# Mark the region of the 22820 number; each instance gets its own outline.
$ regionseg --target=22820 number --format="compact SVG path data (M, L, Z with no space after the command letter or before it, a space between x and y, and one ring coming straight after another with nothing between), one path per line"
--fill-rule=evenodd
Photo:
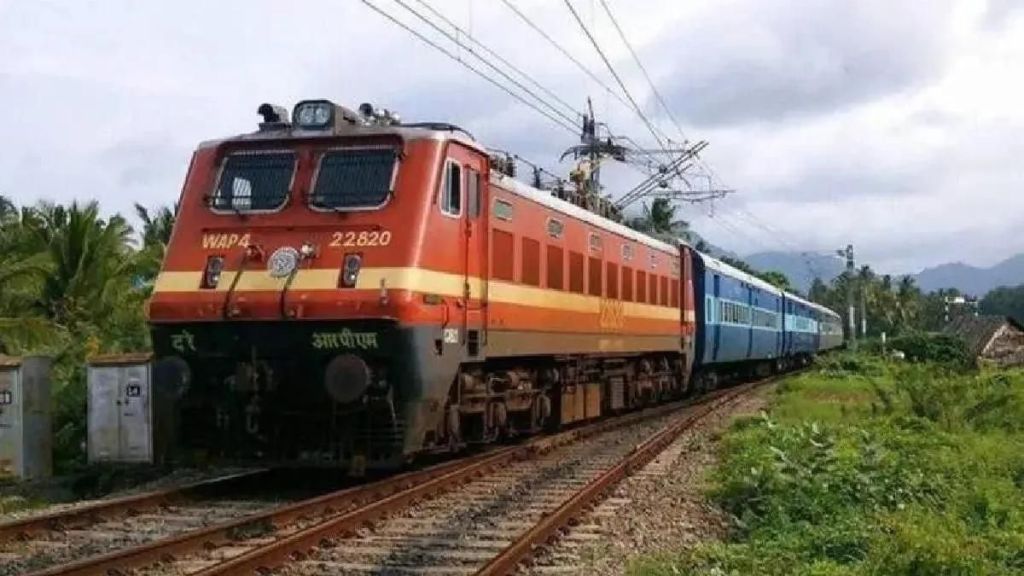
M392 236L390 231L385 230L383 231L366 231L356 232L352 231L344 232L337 231L332 233L332 239L329 245L331 247L361 247L386 246L390 244Z

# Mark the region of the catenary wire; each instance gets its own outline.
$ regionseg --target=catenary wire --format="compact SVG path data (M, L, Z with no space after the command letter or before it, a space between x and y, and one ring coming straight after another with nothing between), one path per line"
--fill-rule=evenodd
M513 97L575 136L578 132L578 128L549 113L527 99L496 80L451 52L386 11L368 0L360 0L368 7L416 37L420 40L476 74L485 80Z
M676 129L681 139L685 142L687 138L679 123L672 112L667 103L656 86L646 68L643 64L605 0L599 0L604 11L612 23L622 41L629 51L634 61L643 74L654 95L661 106Z
M597 41L585 24L580 16L572 4L570 0L563 1L584 34L589 40L608 69L631 104L634 111L642 120L660 147L665 149L666 147L654 126L644 113L607 57Z
M567 114L559 109L514 78L491 61L477 53L473 48L465 43L457 36L450 33L428 18L403 0L392 0L397 4L442 35L446 37L457 45L465 49L482 63L547 108L551 112L571 124L575 124L579 118ZM573 110L578 117L583 115Z

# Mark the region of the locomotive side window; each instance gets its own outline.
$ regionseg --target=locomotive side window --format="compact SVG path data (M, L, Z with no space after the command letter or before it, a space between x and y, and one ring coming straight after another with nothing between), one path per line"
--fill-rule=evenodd
M445 176L441 198L441 210L446 214L453 216L457 216L461 215L462 207L462 167L454 161L450 160L446 164Z
M548 233L551 237L556 239L561 238L564 230L564 224L560 221L549 217L547 224Z
M295 154L290 152L271 152L267 153L237 153L226 156L217 187L210 200L210 205L214 210L240 212L277 210L282 207L288 198L295 169Z
M494 203L494 216L499 219L507 221L511 221L513 216L513 205L506 201L497 198Z
M321 157L308 203L315 209L332 210L375 208L384 204L392 193L397 155L394 149L386 148L352 149L326 151Z
M481 192L480 188L480 176L479 172L471 168L467 168L467 208L469 217L475 217L479 216L480 212Z

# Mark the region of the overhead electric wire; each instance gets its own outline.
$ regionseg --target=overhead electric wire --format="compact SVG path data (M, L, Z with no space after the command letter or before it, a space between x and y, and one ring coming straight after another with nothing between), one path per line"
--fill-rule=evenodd
M619 36L629 51L634 61L643 74L656 98L681 137L684 142L688 139L687 138L679 123L675 117L653 81L646 68L642 63L638 55L622 29L607 3L606 0L599 0L605 13L611 21Z
M520 82L496 65L478 54L456 36L446 31L434 22L412 7L403 0L392 0L397 4L442 35L446 37L457 45L465 49L481 62L508 81L546 107L553 113L559 116L571 124L575 124L580 118L571 116L560 110ZM582 114L574 111L581 118Z
M500 89L547 118L556 124L574 135L578 135L578 128L546 111L485 73L451 52L386 11L368 0L360 0L367 6L416 37L423 42L462 65L488 82Z
M589 40L625 95L632 105L634 111L642 120L660 147L665 149L666 147L654 126L647 117L630 92L610 61L607 57L597 41L585 24L580 16L572 4L570 0L563 1L584 34Z
M414 0L457 32L478 46L489 55L516 73L549 96L579 118L584 115L570 104L521 69L510 62L495 51L484 44L470 33L458 25L432 6L425 0Z
M505 6L515 14L522 21L541 36L550 44L622 105L628 109L632 110L628 102L619 94L610 87L594 72L576 58L565 48L553 38L509 0L501 0Z

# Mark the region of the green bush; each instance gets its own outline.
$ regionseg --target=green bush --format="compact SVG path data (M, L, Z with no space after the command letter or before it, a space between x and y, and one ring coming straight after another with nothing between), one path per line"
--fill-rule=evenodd
M872 358L841 355L821 361L821 370L791 379L781 387L770 412L737 423L722 441L723 462L714 473L710 496L735 522L728 541L707 544L676 554L644 559L630 567L635 574L673 574L956 575L1024 573L1024 371L965 373L946 362L888 363Z
M975 362L962 340L956 337L944 334L917 332L912 332L891 339L888 344L889 349L898 350L904 353L907 359L913 362L927 362L943 364L955 367L972 367Z

